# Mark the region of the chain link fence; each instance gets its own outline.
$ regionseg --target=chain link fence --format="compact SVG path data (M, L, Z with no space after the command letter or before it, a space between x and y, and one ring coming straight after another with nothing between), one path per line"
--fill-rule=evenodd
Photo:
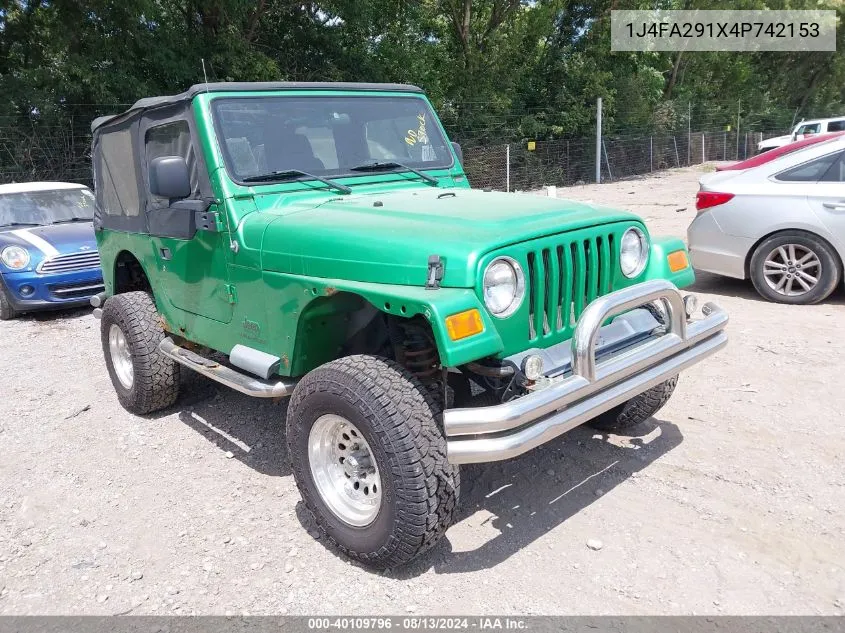
M119 112L128 107L123 104L74 106L74 114L42 114L35 112L27 116L0 115L0 183L35 181L41 180L75 182L92 186L91 159L91 135L90 124L97 116Z
M562 186L595 182L596 166L596 145L594 137L477 146L464 149L464 162L468 178L474 187L506 191L533 190L549 185ZM654 135L631 137L606 137L602 139L601 162L601 181L612 181L672 168L682 167L714 161L742 160L754 155L757 143L761 140L781 133L708 131L677 135Z
M563 186L596 181L596 136L567 137L544 140L519 138L519 129L514 120L501 120L496 134L497 138L513 138L513 142L492 144L477 140L487 134L477 134L471 129L446 127L451 137L464 145L464 164L470 183L477 188L513 191L537 189L548 185ZM48 180L76 182L92 185L90 122L99 115L124 111L126 104L106 105L74 106L72 115L0 116L0 183ZM726 130L695 130L692 126L680 133L621 133L604 135L601 143L600 168L602 181L618 180L665 169L715 161L745 159L755 153L757 143L763 138L784 133L784 129L761 132Z

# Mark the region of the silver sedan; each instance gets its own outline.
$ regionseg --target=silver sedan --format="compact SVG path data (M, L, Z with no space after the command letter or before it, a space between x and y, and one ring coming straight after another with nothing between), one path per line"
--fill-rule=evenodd
M795 304L812 304L827 298L841 281L845 247L845 137L839 137L783 156L753 169L715 172L702 177L696 201L697 215L688 230L689 249L695 269L741 279L750 278L759 294L770 301Z

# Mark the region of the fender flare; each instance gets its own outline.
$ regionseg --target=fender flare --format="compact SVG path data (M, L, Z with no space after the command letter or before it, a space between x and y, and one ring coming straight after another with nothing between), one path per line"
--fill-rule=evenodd
M286 284L300 285L308 300L300 312L300 321L311 303L320 298L331 297L341 292L359 296L383 313L402 318L410 318L421 315L431 326L442 362L445 366L454 367L500 353L504 348L502 341L488 313L473 290L468 288L440 288L432 291L421 287L308 277L280 274ZM479 310L484 328L481 333L456 341L450 339L444 322L448 316L474 308Z

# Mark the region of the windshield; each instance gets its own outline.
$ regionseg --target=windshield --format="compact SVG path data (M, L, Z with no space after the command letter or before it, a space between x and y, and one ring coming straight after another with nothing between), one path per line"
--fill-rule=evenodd
M419 97L325 96L273 96L269 97L240 97L215 99L212 105L216 127L228 171L236 181L277 171L298 170L321 176L363 175L354 167L388 161L421 170L452 167L452 153L427 102Z
M0 227L8 225L45 225L60 222L79 220L92 220L94 210L94 196L88 188L49 190L4 194L0 194Z

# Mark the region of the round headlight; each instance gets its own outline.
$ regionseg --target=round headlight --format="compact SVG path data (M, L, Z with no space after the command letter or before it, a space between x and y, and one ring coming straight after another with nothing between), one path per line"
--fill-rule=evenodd
M20 270L28 266L30 260L30 256L28 252L25 248L18 246L9 246L2 250L0 254L0 258L5 266L13 270Z
M524 274L519 264L510 257L499 257L491 262L486 268L483 279L483 294L485 305L495 317L504 318L514 313L519 307L525 295L525 283Z
M634 227L627 230L622 237L620 251L620 266L624 275L629 278L633 278L639 275L644 269L648 260L649 244L645 234L639 229Z

